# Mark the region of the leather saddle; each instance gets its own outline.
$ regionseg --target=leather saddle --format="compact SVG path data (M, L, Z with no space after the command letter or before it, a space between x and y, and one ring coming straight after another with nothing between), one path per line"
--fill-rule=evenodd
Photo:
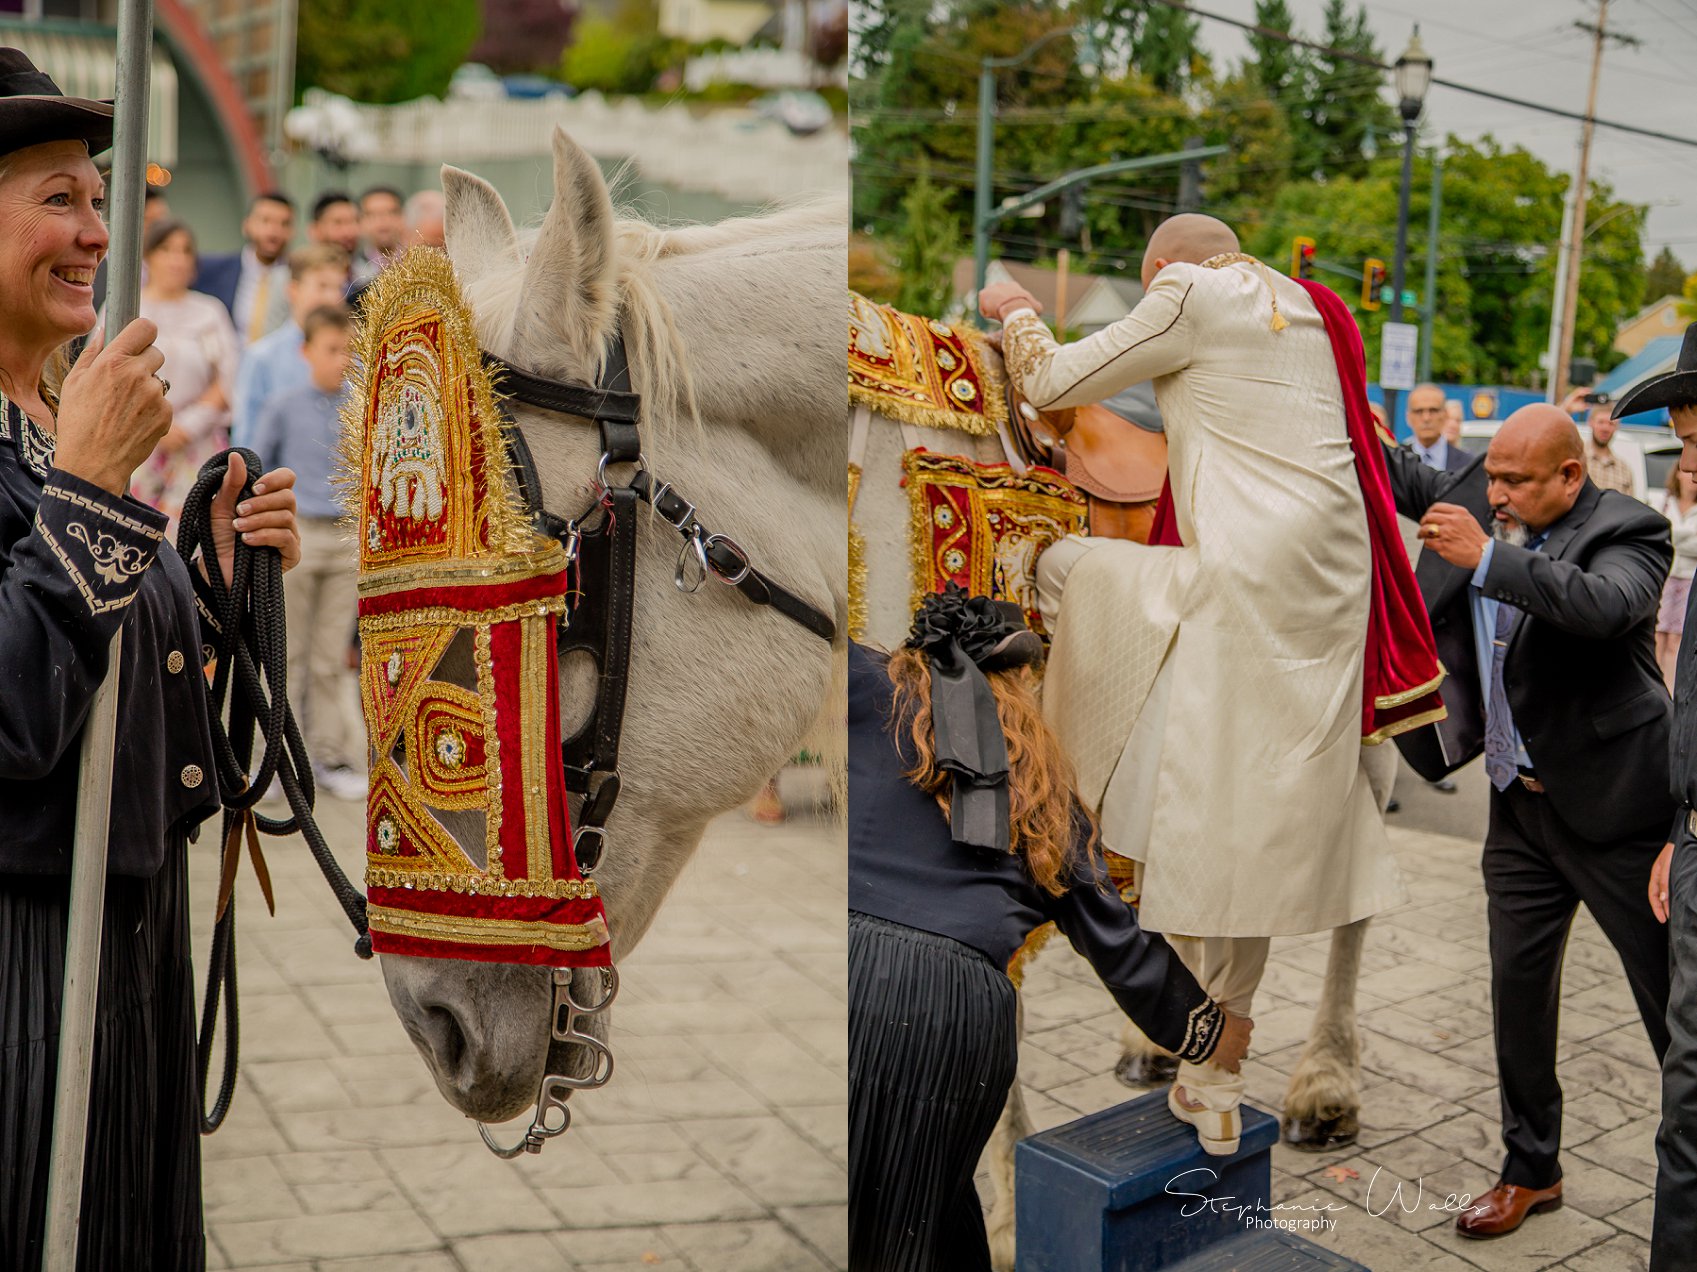
M1009 429L1015 446L1025 462L1051 468L1061 473L1088 498L1089 534L1147 543L1167 467L1167 445L1150 385L1140 384L1100 403L1041 413L1020 395L1010 379L1007 389Z

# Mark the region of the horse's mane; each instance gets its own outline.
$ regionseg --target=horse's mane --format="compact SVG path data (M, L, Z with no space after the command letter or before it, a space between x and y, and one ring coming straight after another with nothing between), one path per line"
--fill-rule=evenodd
M743 256L815 250L843 243L842 202L819 197L765 214L734 218L716 224L670 228L659 226L628 208L621 209L613 231L616 287L622 302L627 342L635 388L647 403L670 403L675 413L699 426L695 388L685 344L654 275L658 262L730 252ZM479 280L467 290L481 340L488 346L509 348L530 251L540 227L531 227L519 233L522 263ZM602 350L592 352L591 376L601 373Z

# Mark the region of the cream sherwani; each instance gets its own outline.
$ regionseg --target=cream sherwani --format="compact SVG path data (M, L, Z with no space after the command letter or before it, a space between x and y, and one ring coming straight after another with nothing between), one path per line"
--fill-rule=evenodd
M1379 810L1389 787L1388 748L1361 746L1363 668L1371 570L1367 527L1332 351L1318 310L1297 283L1235 253L1203 265L1169 264L1131 315L1090 338L1061 348L1030 312L1009 318L1005 346L1010 371L1029 400L1046 407L1087 403L1153 377L1167 432L1171 480L1181 549L1075 536L1049 550L1038 569L1054 641L1045 681L1044 709L1077 764L1081 794L1100 812L1105 846L1142 863L1142 924L1151 930L1192 936L1260 938L1326 930L1388 909L1404 897ZM1251 977L1229 990L1246 1006L1261 967Z

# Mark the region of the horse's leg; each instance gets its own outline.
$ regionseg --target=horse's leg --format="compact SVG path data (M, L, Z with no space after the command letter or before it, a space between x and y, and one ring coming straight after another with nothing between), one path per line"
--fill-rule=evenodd
M1010 1088L1004 1108L986 1147L983 1162L990 1174L993 1200L985 1221L994 1272L1013 1272L1016 1252L1015 1211L1015 1148L1032 1130L1023 1098L1023 1088L1017 1076ZM1023 1038L1023 1006L1021 1002L1018 1019L1019 1034Z
M1355 1017L1355 998L1367 918L1333 930L1325 983L1313 1028L1285 1095L1282 1124L1285 1141L1293 1147L1312 1152L1326 1151L1354 1143L1359 1131L1359 1045Z

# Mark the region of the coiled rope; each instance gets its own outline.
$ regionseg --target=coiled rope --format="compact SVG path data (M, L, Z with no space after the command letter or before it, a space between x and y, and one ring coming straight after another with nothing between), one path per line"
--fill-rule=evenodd
M216 665L210 688L212 727L222 802L222 877L197 1046L203 1135L216 1130L227 1114L234 1091L238 1059L239 1030L232 888L243 837L269 907L272 903L270 881L259 847L258 832L281 837L299 830L356 933L355 952L362 958L372 957L364 897L342 871L313 817L315 795L309 758L287 695L287 643L281 555L274 547L255 548L236 538L231 582L226 586L213 539L211 505L227 474L231 453L241 453L248 474L237 503L252 497L254 481L263 473L257 454L240 447L206 462L183 504L178 535L179 552L188 561L200 555L204 573L191 571L204 608L211 614ZM220 1089L210 1112L204 1107L220 998L224 1004L226 1042ZM274 777L280 782L292 815L276 820L255 810ZM262 743L258 767L252 765L256 731Z

